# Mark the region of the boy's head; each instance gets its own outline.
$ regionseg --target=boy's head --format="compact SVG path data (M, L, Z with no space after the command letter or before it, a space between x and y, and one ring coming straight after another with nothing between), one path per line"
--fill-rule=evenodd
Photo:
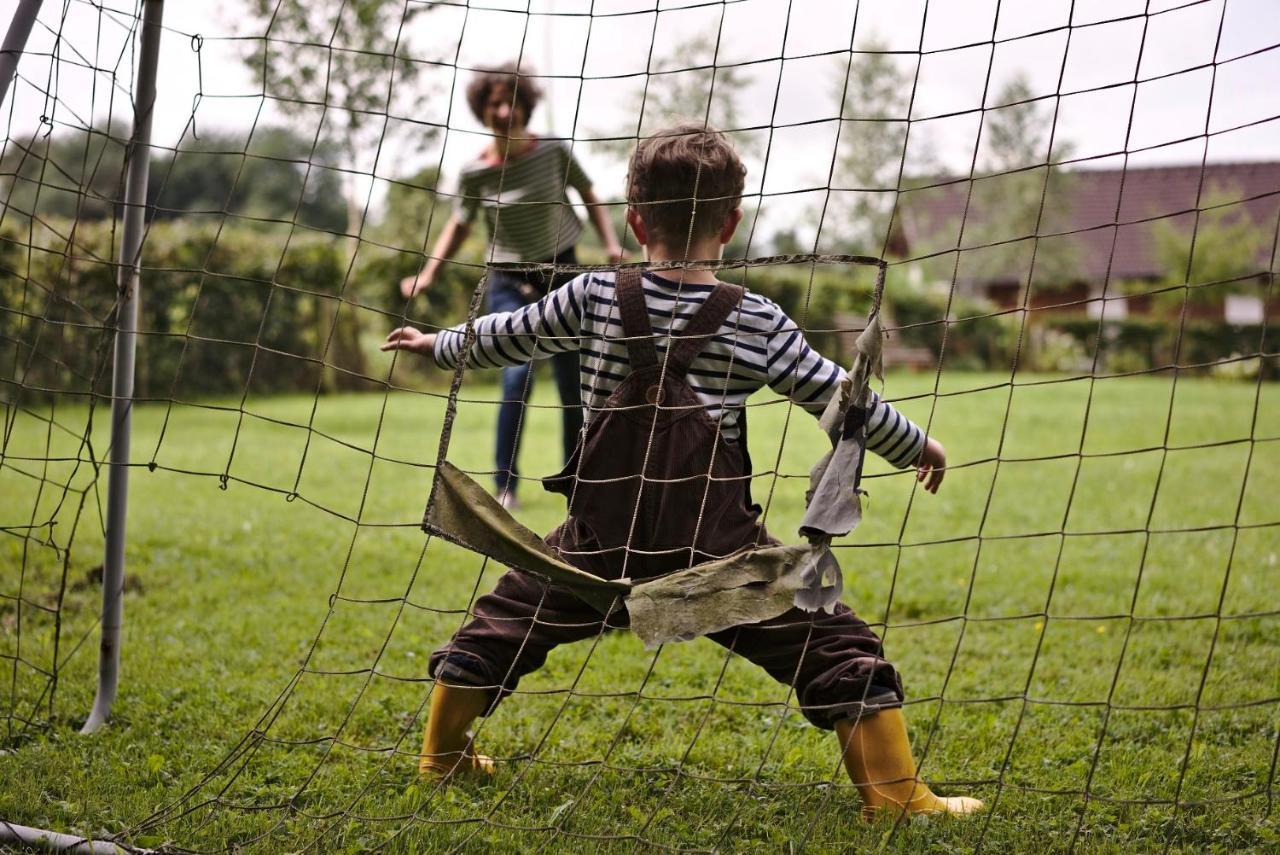
M505 135L509 129L524 129L542 96L542 90L533 77L534 71L527 66L521 67L515 62L508 62L494 68L477 71L468 84L466 94L468 104L473 114L484 126L501 135Z
M722 133L702 123L686 122L659 131L640 141L630 159L627 183L627 199L633 228L640 226L636 234L646 244L659 243L680 255L686 248L716 239L726 243L741 215L739 210L746 171L734 147Z

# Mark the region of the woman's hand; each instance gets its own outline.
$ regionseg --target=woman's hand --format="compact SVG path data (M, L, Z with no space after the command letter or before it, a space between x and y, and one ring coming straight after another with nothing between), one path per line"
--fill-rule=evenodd
M441 264L454 257L469 235L471 226L461 221L459 213L454 212L446 223L421 269L417 275L406 277L400 281L401 294L407 299L411 299L416 295L432 287Z
M424 333L412 327L407 326L393 330L380 347L380 351L407 350L425 356L433 356L435 342L437 337L437 333Z
M944 447L936 439L929 437L916 465L917 475L917 481L924 483L924 490L936 494L944 478L946 462L946 455Z
M432 277L428 275L428 271L424 270L419 273L403 278L400 282L400 290L402 294L406 299L410 299L430 287Z
M620 264L626 261L627 253L620 245L616 243L605 248L608 263L612 265Z

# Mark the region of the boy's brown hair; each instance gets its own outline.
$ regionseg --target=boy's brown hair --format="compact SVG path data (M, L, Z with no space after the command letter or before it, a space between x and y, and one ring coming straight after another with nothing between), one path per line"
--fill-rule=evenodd
M522 66L512 61L489 69L479 69L469 81L466 91L467 103L477 120L484 122L484 110L494 88L505 86L513 95L515 104L523 109L527 122L542 97L543 91L534 78L535 71L527 66Z
M746 171L733 145L721 132L702 123L686 122L658 131L639 142L629 162L627 201L639 214L652 238L674 248L716 234L741 201Z

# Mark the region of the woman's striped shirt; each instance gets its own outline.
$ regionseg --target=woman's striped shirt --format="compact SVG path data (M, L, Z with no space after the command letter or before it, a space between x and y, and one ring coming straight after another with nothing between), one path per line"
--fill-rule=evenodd
M845 374L842 367L813 350L792 320L773 302L748 290L741 304L708 341L688 372L687 381L729 440L739 437L739 421L748 397L765 385L819 417ZM603 409L608 398L630 371L629 357L615 296L613 272L582 274L539 300L513 312L491 314L476 319L476 341L469 355L468 368L493 368L515 365L571 350L580 351L581 392L587 420ZM710 285L683 284L645 272L642 285L660 360L666 352L666 337L682 330L714 288ZM902 469L918 460L926 439L921 429L873 392L873 408L867 425L867 448ZM464 324L445 330L437 337L434 354L437 364L450 369L458 363L465 332Z
M481 212L489 229L493 262L548 261L575 245L583 229L566 194L567 186L581 193L590 189L591 181L564 142L538 138L529 151L495 165L477 161L464 168L460 175L455 214L460 221L470 225Z

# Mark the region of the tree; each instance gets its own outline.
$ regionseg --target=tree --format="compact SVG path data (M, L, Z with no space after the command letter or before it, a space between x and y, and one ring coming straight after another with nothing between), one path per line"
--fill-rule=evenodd
M35 135L22 139L11 140L0 163L0 174L9 179L4 190L5 218L56 218L94 220L109 218L119 211L123 198L124 176L124 156L127 143L127 131L114 123L103 129L74 129L44 137Z
M348 231L356 234L363 207L355 201L355 172L362 155L374 151L394 128L387 121L389 116L417 116L428 93L416 84L421 66L410 58L407 33L414 18L434 8L426 4L406 3L401 0L342 0L338 2L301 3L295 0L247 0L247 14L241 30L259 39L245 61L254 78L285 115L296 120L321 108L323 117L317 135L343 155L345 193L348 203ZM432 137L437 129L420 126L415 133Z
M311 167L308 161L312 141L289 129L268 127L255 130L250 141L238 133L218 132L207 134L182 147L178 152L154 160L149 188L157 219L172 219L198 212L223 211L243 217L290 222L312 229L340 232L347 227L348 208L343 198L341 182L333 171ZM331 156L334 145L326 141L321 144L321 155Z
M731 131L741 126L739 102L750 81L742 68L707 65L708 59L715 56L715 41L710 35L698 34L679 42L668 56L659 61L655 70L646 77L644 88L628 99L624 112L623 137L616 131L597 131L592 135L600 137L620 137L601 143L602 147L620 156L629 156L637 141L629 135L636 133L642 138L654 131L681 121L705 122L718 129ZM739 150L746 155L760 154L760 142L748 135L732 135Z
M364 206L356 199L361 157L378 150L399 125L390 123L390 115L412 117L420 114L427 92L415 84L421 66L411 59L407 41L412 20L435 6L394 0L348 0L308 3L292 0L248 0L244 32L257 38L254 49L244 60L256 80L285 115L298 121L320 109L320 125L312 132L341 152L347 211L347 230L352 236L360 233ZM336 372L326 376L326 384L342 388L355 387L355 378L364 373L358 316L348 308L338 306L329 359L352 373ZM436 134L435 129L417 125L416 132L424 138Z
M346 226L347 213L339 182L331 170L306 169L311 141L285 128L259 128L248 142L242 135L217 131L183 144L177 152L153 154L148 191L149 216L171 220L195 212L226 212L253 217L293 221L312 228L341 232ZM0 164L0 171L9 177L8 216L75 219L94 222L121 214L125 141L118 128L67 130L47 138L15 139Z
M1191 288L1186 293L1189 302L1211 306L1221 305L1226 294L1249 293L1259 295L1258 278L1266 274L1266 260L1271 241L1268 229L1254 221L1240 200L1246 195L1237 188L1216 184L1203 193L1198 221L1184 216L1179 223L1169 219L1159 219L1150 225L1155 256L1164 272L1163 282L1172 285L1190 284L1208 286ZM1183 291L1165 292L1168 300L1183 301Z
M907 138L907 116L911 81L896 65L883 42L872 38L865 51L852 60L847 76L842 72L834 82L842 117L837 165L841 183L855 192L833 194L822 229L854 251L879 255L888 243L888 230L896 198Z
M401 279L420 270L424 261L423 253L429 251L451 215L452 200L437 193L440 178L437 166L429 166L389 184L381 216L371 232L374 241L382 246L366 245L360 251L360 278L367 286L362 298L391 312L403 311L406 303L397 286ZM475 269L456 264L442 266L437 283L414 299L413 313L432 318L457 318L465 315L479 276ZM455 259L470 264L483 265L483 235L475 234L465 244Z
M777 255L798 255L807 253L812 250L812 242L803 242L794 226L775 231L770 240L770 253Z
M1007 83L995 97L1002 106L989 110L984 121L981 155L966 220L963 247L983 247L967 250L961 266L965 278L1022 282L1032 273L1032 254L1034 250L1034 285L1038 288L1057 289L1071 284L1077 274L1076 251L1070 236L1045 238L1038 235L1069 224L1071 174L1053 164L1069 157L1071 144L1055 139L1050 152L1051 109L1035 100L1027 79L1020 74Z
M662 128L684 121L703 122L726 133L745 160L763 155L763 140L760 135L738 132L743 123L739 107L743 94L750 84L747 74L740 68L708 64L716 54L716 41L710 34L695 34L676 44L670 54L660 60L653 72L646 77L644 88L634 94L627 106L625 132L643 138ZM744 219L732 241L725 247L724 258L744 258L752 249L757 207L744 205ZM621 158L629 157L637 142L635 138L624 137L602 144ZM749 171L755 172L757 168L748 164ZM595 136L611 136L601 131Z

